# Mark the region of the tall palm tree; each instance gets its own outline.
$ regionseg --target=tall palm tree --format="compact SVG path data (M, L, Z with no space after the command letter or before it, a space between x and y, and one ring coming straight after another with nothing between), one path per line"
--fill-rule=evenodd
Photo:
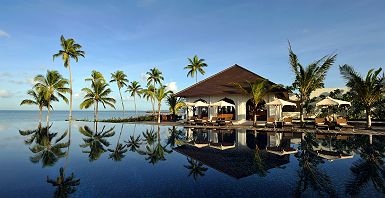
M48 70L46 76L41 75L37 75L33 80L37 83L33 86L40 92L44 92L44 100L46 100L46 105L47 107L51 107L51 101L58 101L58 97L62 98L67 104L68 100L63 94L67 93L71 90L65 86L68 85L68 80L62 77L62 76L59 72L54 70L52 71ZM50 108L47 108L47 113L46 120L48 126L49 120Z
M161 71L155 67L153 69L149 69L151 70L145 74L147 74L147 79L148 85L152 83L155 88L157 83L158 84L161 85L163 80L164 80L164 78Z
M247 82L247 86L245 86L239 83L234 83L234 84L244 95L248 96L252 95L252 100L251 100L254 106L253 114L254 116L254 126L257 122L257 118L256 113L259 107L258 104L271 92L274 87L275 86L269 86L269 84L267 80L262 79L258 79L253 82L249 81L245 81Z
M300 119L302 124L304 121L303 111L303 107L305 102L310 99L310 94L317 89L324 87L324 82L328 69L333 65L335 61L337 56L336 54L332 55L325 56L318 60L310 64L305 68L299 61L296 54L292 50L289 42L289 56L290 64L295 76L295 80L292 85L293 88L299 92L298 97L299 95L300 109Z
M99 83L97 82L104 83L105 81L105 79L102 73L98 71L94 70L92 70L91 75L91 77L85 79L85 81L91 81L91 83Z
M382 68L375 70L373 69L369 70L365 78L363 78L360 74L355 71L353 67L345 64L345 65L338 67L340 68L340 72L343 77L347 82L346 85L351 89L350 92L354 97L352 97L353 99L364 107L366 111L367 123L367 129L371 128L371 120L372 108L375 103L381 100L385 91L385 78L383 73L382 76L380 76Z
M148 86L144 89L142 91L143 96L147 101L150 100L152 105L152 115L156 114L155 113L155 108L154 101L155 103L154 99L155 87L152 85L146 85Z
M136 98L136 96L139 96L140 97L142 93L142 89L140 84L138 83L140 82L134 81L132 82L127 87L126 93L127 92L131 93L130 94L134 99L135 112L137 116Z
M72 85L72 76L70 64L70 60L71 58L78 62L78 58L79 56L83 57L85 56L85 52L81 50L80 50L82 46L76 43L74 39L70 38L69 39L65 39L63 35L61 35L60 40L62 49L58 51L59 52L53 55L53 60L57 57L61 56L64 63L64 67L69 69L68 70L70 75L69 83L70 81L70 86L69 90L70 96L70 106L69 119L72 120L72 96L73 92Z
M169 109L173 117L174 121L176 120L176 116L179 110L184 107L186 106L183 99L179 97L176 97L171 91L170 93L167 97L167 104L169 105Z
M31 90L33 89L29 90L28 90L27 94L31 96L33 98L31 99L25 99L19 104L22 105L37 105L39 109L39 123L43 122L42 121L42 113L43 107L45 107L47 106L47 102L44 97L45 93L43 91L35 90ZM52 105L50 108L52 109Z
M112 82L116 82L118 87L121 100L123 111L123 115L124 117L125 110L124 106L123 99L121 92L121 88L125 87L129 81L128 82L127 76L123 71L119 70L114 73L111 73L111 78L110 83Z
M166 90L166 86L161 86L160 88L156 89L154 96L155 100L156 99L158 103L158 116L157 123L160 123L160 118L161 104L163 100L164 99L169 95L170 91Z
M198 71L203 75L205 74L204 67L207 67L207 65L204 61L206 60L204 59L199 59L197 55L196 55L191 59L192 58L188 58L189 64L188 66L184 67L184 69L188 69L187 77L190 76L193 78L195 75L196 79L196 83L198 80Z
M75 179L74 173L73 172L70 176L66 177L64 168L62 166L59 170L59 176L55 179L50 179L47 175L47 183L51 184L52 186L56 187L54 194L54 197L68 197L68 196L76 191L76 188L79 184L80 186L80 179Z
M87 94L84 97L84 101L80 104L80 108L82 109L84 108L88 109L91 105L94 105L95 112L94 115L94 120L97 121L98 119L98 110L99 102L102 103L103 107L106 108L106 105L111 106L109 107L115 108L114 104L116 102L114 98L108 96L112 91L109 87L108 89L108 84L103 81L99 81L97 82L92 82L91 87L92 88L85 88L81 89Z
M85 126L79 128L79 132L85 136L83 139L84 143L84 144L80 145L80 147L85 148L89 147L90 149L91 150L86 150L81 152L89 154L89 161L93 161L99 159L102 153L106 152L108 150L104 147L108 147L110 144L108 140L106 140L110 137L114 136L115 132L115 130L114 132L115 127L113 127L107 130L105 130L105 126L103 126L102 130L98 132L97 126L94 131L87 126Z

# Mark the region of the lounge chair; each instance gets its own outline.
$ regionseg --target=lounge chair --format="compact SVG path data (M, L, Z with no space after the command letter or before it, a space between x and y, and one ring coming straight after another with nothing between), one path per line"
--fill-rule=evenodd
M208 117L202 117L202 119L198 119L195 121L197 125L206 125L208 121Z
M283 122L283 126L286 127L294 127L292 120L294 120L290 117L285 117L287 118L284 118Z
M317 129L320 128L327 128L329 131L329 126L326 122L325 118L315 118L315 126Z
M338 118L337 121L337 125L340 129L341 130L344 128L348 128L353 129L354 132L354 126L348 124L346 119L342 118Z
M187 121L186 123L191 125L195 125L196 124L195 121L196 118L193 116L194 117L190 117Z
M231 116L227 116L223 119L225 120L222 120L218 121L218 124L222 126L227 125L232 125L233 124L232 121L232 116L230 117Z
M276 127L275 118L271 117L269 118L267 118L267 120L265 124L265 127L271 127L275 128Z
M212 117L210 120L209 119L207 124L209 124L213 126L218 125L218 121L217 123L218 119L217 117Z

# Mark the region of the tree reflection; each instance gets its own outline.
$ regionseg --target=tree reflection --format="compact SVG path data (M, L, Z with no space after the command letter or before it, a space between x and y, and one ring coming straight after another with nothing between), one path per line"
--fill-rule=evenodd
M24 131L20 130L19 133L24 136L29 136L29 138L24 142L28 145L33 145L29 148L34 155L30 157L31 162L35 163L39 163L41 161L43 167L49 166L53 166L58 160L66 155L66 152L62 150L69 146L69 142L65 142L61 141L67 136L68 132L69 131L65 131L61 136L57 137L58 133L50 133L49 130L52 125L47 127L43 127L39 124L37 129L27 130Z
M177 130L175 126L171 127L173 128L168 128L169 135L167 139L167 145L170 145L172 149L173 148L174 148L177 143L177 141L180 141L184 139L184 131L182 130Z
M209 169L203 166L205 165L201 162L193 159L189 157L187 157L188 165L185 165L183 166L189 170L189 175L188 173L189 178L191 175L195 181L200 177L204 176L206 171Z
M113 127L107 130L105 130L105 126L103 126L102 130L98 133L97 126L97 122L96 124L95 131L94 131L87 126L81 127L79 128L79 132L85 136L87 137L83 138L84 144L80 145L80 147L85 148L89 147L90 150L84 150L81 152L89 154L89 160L92 161L99 159L102 154L106 151L105 147L108 147L110 144L107 139L110 137L114 136L115 132L114 131L115 127Z
M262 177L266 176L268 172L267 169L265 162L265 158L264 154L266 154L259 149L258 145L256 145L256 149L254 151L254 158L253 165L256 171L256 174Z
M135 137L136 127L136 123L134 126L134 130L133 135L130 135L128 140L124 142L127 144L127 148L131 151L133 152L137 152L142 144L142 140L140 135L136 136Z
M145 146L146 150L142 151L143 150L139 150L138 153L142 155L146 155L146 156L145 160L150 161L148 162L154 165L160 161L162 161L166 160L165 155L170 153L173 151L166 149L167 145L162 145L160 139L160 128L158 125L158 129L157 134L151 132L152 130L149 132L147 129L146 133L143 133L145 137L147 145ZM153 137L158 140L155 144Z
M75 179L74 173L67 177L65 176L64 169L62 166L59 171L59 176L55 179L50 179L47 175L47 183L53 184L51 185L57 188L56 189L54 193L54 197L68 197L68 196L76 191L76 188L79 184L80 186L80 179Z
M315 135L311 133L307 133L299 146L299 152L295 154L295 156L299 163L298 177L299 177L295 191L295 195L298 197L310 187L315 191L322 195L326 193L329 196L336 196L336 192L330 180L329 176L317 167L319 164L324 163L322 159L315 154L314 148L318 147L318 143L315 138Z
M108 149L109 153L110 151L111 153L109 156L109 158L114 160L115 161L121 161L125 156L124 154L127 152L126 145L121 144L120 141L121 136L123 129L124 124L122 124L117 143L115 147L115 149Z
M376 190L380 192L385 193L385 187L384 183L385 175L385 169L384 162L383 158L385 157L385 137L377 137L373 138L373 144L370 144L369 137L367 136L357 136L354 142L357 146L357 150L360 155L361 159L357 160L351 167L352 177L346 185L346 193L350 195L357 195L371 182Z

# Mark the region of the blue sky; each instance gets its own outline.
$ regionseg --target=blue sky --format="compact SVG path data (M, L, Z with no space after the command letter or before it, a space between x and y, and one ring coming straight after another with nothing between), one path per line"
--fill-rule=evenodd
M338 53L337 62L329 72L326 81L326 87L341 87L345 84L339 74L338 65L351 64L360 72L365 72L370 68L384 66L385 58L385 1L329 1L325 0L313 1L268 1L196 0L192 1L178 0L86 1L34 1L2 0L0 11L0 109L35 109L35 107L19 106L21 99L26 97L25 93L31 86L31 80L36 74L45 73L47 69L58 70L68 78L68 73L60 59L52 62L52 55L60 49L59 40L60 35L73 38L82 45L87 57L71 64L74 76L75 109L78 109L81 99L80 89L88 85L84 81L93 69L99 70L109 79L110 73L119 69L126 72L130 81L137 80L144 85L143 78L146 71L155 66L163 72L166 82L180 90L194 83L196 79L188 78L183 67L187 65L187 58L196 54L200 57L205 58L208 65L205 78L235 64L239 64L262 76L281 84L290 85L293 79L288 60L287 39L291 41L294 50L299 56L302 63L306 64L327 54ZM149 110L152 105L140 99L137 106L141 110ZM126 96L125 103L129 110L133 110L133 100ZM69 107L63 103L56 103L53 108L65 110ZM119 98L116 85L111 84L115 98Z

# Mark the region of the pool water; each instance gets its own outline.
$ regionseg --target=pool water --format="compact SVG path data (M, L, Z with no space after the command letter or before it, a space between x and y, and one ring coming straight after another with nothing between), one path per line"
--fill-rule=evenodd
M30 121L15 121L0 122L0 154L1 164L0 197L51 197L55 196L66 197L116 197L120 196L141 197L248 197L336 196L343 197L354 195L370 197L384 196L385 188L384 180L385 176L384 162L385 148L385 136L359 136L281 133L262 133L244 130L201 130L178 127L134 124L116 124L54 121L49 127Z

